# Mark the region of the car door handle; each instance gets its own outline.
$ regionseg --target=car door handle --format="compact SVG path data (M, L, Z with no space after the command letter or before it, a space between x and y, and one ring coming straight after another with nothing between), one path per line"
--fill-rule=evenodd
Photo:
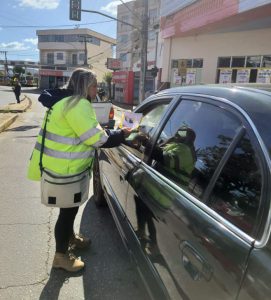
M213 271L209 263L202 257L197 250L186 241L183 241L180 246L181 250L181 260L184 267L189 274L193 280L198 281L204 279L209 282L213 274Z

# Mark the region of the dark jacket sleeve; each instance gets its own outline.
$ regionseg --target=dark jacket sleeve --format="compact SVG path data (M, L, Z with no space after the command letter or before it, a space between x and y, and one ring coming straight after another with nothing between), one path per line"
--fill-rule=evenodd
M108 137L107 141L100 147L103 148L110 148L119 146L120 144L125 142L124 134L122 130L113 130L105 129L106 133L107 133Z
M66 97L71 96L73 93L73 91L68 89L64 89L56 88L57 89L52 89L44 90L41 94L38 99L38 101L42 103L42 105L48 108L50 108L59 101Z

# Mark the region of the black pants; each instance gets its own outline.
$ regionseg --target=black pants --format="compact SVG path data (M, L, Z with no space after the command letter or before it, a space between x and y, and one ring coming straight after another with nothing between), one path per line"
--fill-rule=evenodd
M60 212L55 227L55 232L56 248L56 252L65 253L67 252L69 244L69 241L72 235L73 235L73 231L74 221L79 208L80 207L73 207L71 208L60 208Z
M15 94L15 95L17 103L20 103L20 94L16 93Z

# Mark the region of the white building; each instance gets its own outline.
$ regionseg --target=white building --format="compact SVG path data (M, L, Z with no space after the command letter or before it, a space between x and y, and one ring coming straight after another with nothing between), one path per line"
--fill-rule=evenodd
M175 0L161 0L161 13L160 33L164 41L163 53L157 56L162 65L162 74L161 81L171 86L206 83L236 83L271 82L271 0L238 0L234 1L206 0L202 1L192 0L183 1Z
M38 37L38 48L40 51L40 88L50 88L58 86L61 86L66 83L73 70L78 67L89 67L96 73L98 82L102 82L102 80L104 73L109 71L106 67L106 63L107 57L112 57L113 47L116 43L115 39L96 32L89 29L77 28L79 29L62 29L38 30L36 33Z

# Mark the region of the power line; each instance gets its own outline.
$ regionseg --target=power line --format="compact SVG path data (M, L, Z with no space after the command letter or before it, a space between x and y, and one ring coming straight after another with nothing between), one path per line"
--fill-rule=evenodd
M76 25L70 25L67 24L63 25L49 25L51 26L45 25L0 25L0 27L7 29L8 28L42 28L50 28L67 27L73 27ZM103 21L87 23L77 24L80 26L90 25L104 23L112 22L115 20L109 20L107 21Z

